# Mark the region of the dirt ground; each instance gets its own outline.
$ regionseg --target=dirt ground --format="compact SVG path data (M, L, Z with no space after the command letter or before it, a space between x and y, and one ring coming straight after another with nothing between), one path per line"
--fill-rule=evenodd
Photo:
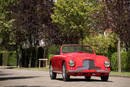
M56 80L51 80L49 76L49 72L47 71L36 71L32 70L16 69L0 69L0 87L130 87L130 78L118 77L110 77L108 82L105 82L101 81L99 77L92 77L92 80L90 81L85 81L84 77L70 77L73 79L69 80L71 81L65 82L62 80L62 76L60 75L59 74Z

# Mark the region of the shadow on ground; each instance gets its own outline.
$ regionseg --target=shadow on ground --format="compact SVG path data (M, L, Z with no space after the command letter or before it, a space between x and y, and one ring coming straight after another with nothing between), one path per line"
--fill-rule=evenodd
M47 87L45 86L29 86L24 85L20 86L4 86L7 87Z
M0 81L10 80L23 79L35 78L39 76L19 76L17 77L0 77Z
M72 79L74 78L70 79L70 80L66 82L81 82L85 81L86 82L114 82L112 81L107 80L109 81L103 81L95 79L90 79L92 80L88 81L84 79L79 79L81 78L77 79ZM63 79L62 78L58 78L55 80L63 81Z
M20 86L4 86L7 87L48 87L46 86L29 86L24 85Z

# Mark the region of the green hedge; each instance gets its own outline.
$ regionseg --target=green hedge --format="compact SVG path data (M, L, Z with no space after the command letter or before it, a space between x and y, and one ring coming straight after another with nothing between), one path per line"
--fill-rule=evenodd
M121 52L121 65L122 71L130 71L130 55L129 57L130 54L127 52ZM118 65L117 56L117 52L116 52L112 54L111 61L111 67L113 71L117 71L118 69Z
M17 64L17 55L15 51L11 52L9 52L8 55L8 66L16 66Z
M16 66L17 64L17 56L15 51L1 51L0 53L2 56L1 55L2 59L2 65L5 66Z

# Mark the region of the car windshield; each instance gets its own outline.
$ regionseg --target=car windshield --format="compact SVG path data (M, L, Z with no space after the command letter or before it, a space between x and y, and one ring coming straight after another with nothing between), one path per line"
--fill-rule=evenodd
M89 46L75 45L77 46L73 45L75 46L63 46L62 51L62 53L77 52L80 52L93 53L93 51L91 47Z

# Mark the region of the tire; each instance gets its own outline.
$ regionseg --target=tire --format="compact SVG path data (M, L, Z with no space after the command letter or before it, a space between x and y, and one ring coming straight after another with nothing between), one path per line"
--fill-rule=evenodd
M66 67L65 63L63 63L62 68L62 76L64 81L66 81L70 80L70 76L68 75L67 75L66 71Z
M51 63L50 65L49 72L51 80L52 79L56 79L57 74L53 72L53 68Z
M104 81L108 81L109 76L101 76L101 80Z
M89 80L90 82L91 76L85 76L85 78L88 82Z

